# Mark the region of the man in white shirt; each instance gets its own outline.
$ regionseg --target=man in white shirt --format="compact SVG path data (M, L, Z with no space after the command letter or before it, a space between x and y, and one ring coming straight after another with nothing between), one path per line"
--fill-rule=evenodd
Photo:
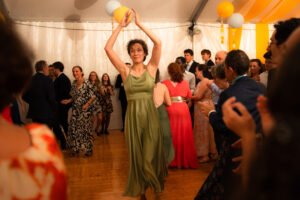
M191 90L192 94L194 93L195 87L196 86L195 81L195 75L192 73L188 71L187 72L186 65L186 61L184 57L180 56L181 57L177 57L175 62L180 65L181 65L183 72L183 77L184 75L183 79L187 81L188 81L190 90Z
M193 56L194 54L192 49L185 49L184 52L184 57L186 61L186 71L188 71L194 74L195 74L195 70L197 65L199 65L199 63L193 60L194 58ZM196 79L197 84L199 81L199 80L197 81Z
M260 74L259 75L260 81L267 89L268 77L268 73L271 68L272 70L272 66L271 53L269 50L268 53L267 51L264 55L265 61L265 67L266 71L265 71Z

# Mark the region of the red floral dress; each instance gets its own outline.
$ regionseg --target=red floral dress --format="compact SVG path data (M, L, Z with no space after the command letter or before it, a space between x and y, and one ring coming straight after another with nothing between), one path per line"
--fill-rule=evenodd
M67 186L66 169L63 160L62 154L57 144L53 133L45 126L37 124L31 124L26 126L26 128L30 134L32 143L31 147L14 158L6 159L0 161L0 199L7 200L17 200L21 199L40 200L44 199L51 200L63 200L67 199Z

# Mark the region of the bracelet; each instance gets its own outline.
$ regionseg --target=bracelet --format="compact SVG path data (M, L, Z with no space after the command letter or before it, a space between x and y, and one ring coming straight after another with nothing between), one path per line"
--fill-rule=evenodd
M209 117L211 113L216 112L216 110L212 110L208 112L208 117Z

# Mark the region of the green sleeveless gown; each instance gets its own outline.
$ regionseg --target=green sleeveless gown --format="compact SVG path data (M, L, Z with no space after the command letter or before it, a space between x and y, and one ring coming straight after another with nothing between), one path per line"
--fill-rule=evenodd
M127 107L125 123L125 135L128 148L129 158L129 172L127 185L124 194L126 196L136 196L142 194L144 194L147 187L152 187L155 192L161 192L163 188L164 177L166 176L166 163L164 159L163 148L162 135L160 131L160 127L157 109L155 107L152 96L154 84L154 80L146 70L139 78L129 74L124 84L128 103Z

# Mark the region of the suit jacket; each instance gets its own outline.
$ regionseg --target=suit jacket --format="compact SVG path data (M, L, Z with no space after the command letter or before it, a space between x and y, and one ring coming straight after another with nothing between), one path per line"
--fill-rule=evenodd
M238 140L240 138L236 134L227 128L224 123L222 118L223 116L222 110L222 106L227 99L234 96L236 100L242 103L247 109L252 116L256 124L257 133L262 131L261 127L260 116L256 106L258 96L265 93L265 87L247 76L245 76L240 78L232 85L221 93L218 103L216 107L216 112L211 113L209 116L209 120L214 130L218 134L222 134L222 136L227 142L231 144ZM231 149L233 151L229 153L231 153L233 157L239 155L241 151L237 150Z
M240 78L232 85L221 93L218 103L216 107L216 112L211 113L209 116L209 120L212 126L216 136L222 140L222 147L220 153L220 157L217 162L215 167L211 173L210 177L217 176L216 180L218 180L218 184L214 182L213 188L219 187L218 185L223 185L223 192L222 196L227 197L231 196L232 192L232 188L238 187L241 183L240 176L231 171L236 168L238 163L232 163L232 158L236 157L241 155L241 150L232 148L231 145L240 138L225 126L223 119L222 106L227 99L231 97L235 96L237 100L245 106L252 116L256 124L257 132L261 130L260 116L258 111L256 107L257 97L265 92L265 88L252 79L246 76Z
M120 74L119 73L116 79L115 88L119 88L119 100L123 102L127 102L126 94L125 91L122 79Z
M205 63L208 67L207 70L206 69L203 73L204 77L207 77L209 79L213 79L212 75L211 74L211 67L215 65L213 61L211 59L209 60Z
M260 116L256 106L258 96L265 93L265 88L260 84L259 84L248 76L245 76L240 78L232 85L221 93L218 103L216 107L216 112L210 113L209 120L214 129L230 140L230 142L235 142L239 137L225 126L222 118L223 116L222 110L222 106L226 100L233 96L236 97L237 101L241 102L245 106L252 116L257 126L257 131L261 131Z
M198 62L194 61L193 62L191 66L188 71L194 74L195 74L195 70L196 68L199 64Z
M194 88L195 86L196 88L197 83L201 81L196 77L195 73L196 69L196 67L200 64L198 62L194 61L193 62L191 66L188 71L194 74L196 81Z
M69 78L63 73L61 73L55 80L54 82L54 86L56 98L57 102L60 102L62 100L71 98L70 94L71 86L71 82Z
M208 68L212 68L210 67L215 65L213 61L211 59L209 60L208 60L206 64L208 67Z
M30 86L27 91L24 95L23 98L29 105L28 117L34 119L32 120L38 119L44 121L49 121L53 120L55 115L54 115L57 109L57 105L55 97L54 86L52 80L47 76L46 76L42 73L37 72L32 78L32 80Z

